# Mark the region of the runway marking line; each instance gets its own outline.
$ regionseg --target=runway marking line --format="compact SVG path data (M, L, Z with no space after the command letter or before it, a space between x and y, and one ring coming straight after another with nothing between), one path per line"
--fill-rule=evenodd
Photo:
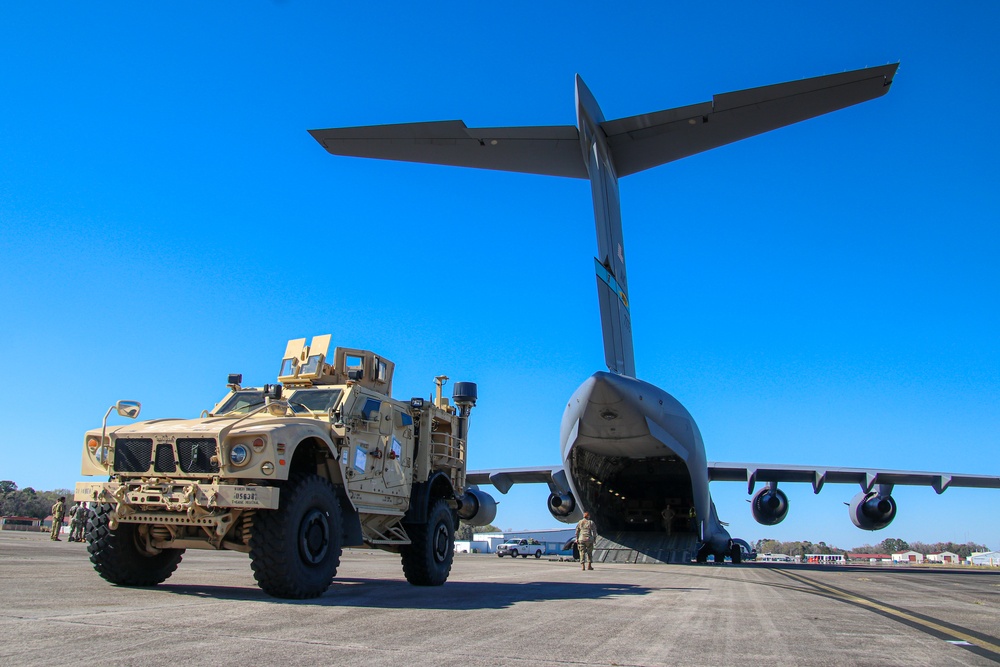
M1000 644L995 643L957 628L947 626L933 620L851 593L847 591L823 584L802 575L784 570L771 570L777 573L791 578L808 585L830 593L834 598L872 609L894 618L904 621L909 624L932 630L937 633L954 639L944 639L947 643L968 648L977 647L991 654L987 656L995 660L1000 659Z

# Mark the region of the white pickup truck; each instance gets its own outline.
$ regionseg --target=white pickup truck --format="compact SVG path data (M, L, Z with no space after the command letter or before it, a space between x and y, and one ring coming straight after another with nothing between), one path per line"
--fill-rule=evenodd
M498 557L503 558L506 554L516 559L519 555L523 558L527 558L530 554L539 559L546 551L545 545L531 538L519 538L517 539L510 539L498 546L496 552Z

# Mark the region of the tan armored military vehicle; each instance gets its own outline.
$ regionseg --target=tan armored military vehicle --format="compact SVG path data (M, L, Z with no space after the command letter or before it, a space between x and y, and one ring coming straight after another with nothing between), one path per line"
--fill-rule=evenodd
M441 393L447 377L439 375L434 399L392 400L393 363L371 352L337 347L328 359L330 335L288 341L276 384L257 388L241 387L242 376L229 376L229 393L209 412L196 419L161 419L114 427L105 426L112 408L132 419L139 415L139 403L121 400L106 413L103 427L85 433L82 474L110 476L107 482L77 483L75 499L99 504L87 528L88 549L96 570L104 579L119 585L146 586L162 583L176 569L186 548L227 549L249 553L256 581L265 592L283 598L310 598L324 593L335 576L344 546L371 546L400 554L405 578L414 585L441 585L449 575L454 553L454 533L459 517L475 525L487 525L496 515L496 502L487 494L465 484L469 414L478 397L475 383L455 383L452 405Z

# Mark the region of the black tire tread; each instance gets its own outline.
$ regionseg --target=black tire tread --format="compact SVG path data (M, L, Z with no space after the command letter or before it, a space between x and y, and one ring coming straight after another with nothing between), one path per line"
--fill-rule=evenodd
M280 490L279 510L255 512L250 543L251 565L254 577L261 589L275 597L289 599L308 599L320 596L329 588L340 564L342 520L339 502L332 485L327 479L314 474L298 474L290 477ZM307 581L298 573L299 567L298 546L295 534L298 522L289 520L289 509L294 510L304 494L310 494L323 488L327 489L334 502L330 518L332 534L338 543L331 545L333 562L332 572L323 582Z
M434 586L444 584L450 572L454 554L454 523L449 506L443 498L433 501L429 509L427 523L408 526L411 544L400 549L402 566L405 577L410 584L421 586ZM431 538L435 527L440 519L447 519L451 528L451 548L445 562L441 564L436 563L432 554Z
M91 562L100 576L112 584L133 587L155 586L170 577L182 560L184 549L166 549L155 555L147 555L139 551L135 544L133 534L138 524L119 524L115 530L110 529L110 519L114 507L110 504L101 504L87 523L86 530L87 548Z

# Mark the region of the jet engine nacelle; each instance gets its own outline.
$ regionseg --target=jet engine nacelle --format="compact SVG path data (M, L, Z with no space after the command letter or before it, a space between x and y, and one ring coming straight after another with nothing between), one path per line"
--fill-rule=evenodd
M467 523L476 526L488 525L495 519L497 511L497 504L495 499L487 493L476 488L468 488L463 496L459 500L458 517Z
M880 530L888 526L896 516L897 506L894 500L889 493L879 490L874 490L867 492L861 491L852 500L849 507L850 517L856 527L866 530Z
M762 489L755 495L751 502L752 515L757 522L763 525L775 525L784 520L788 513L789 505L786 495L779 488L770 486Z
M573 513L576 507L576 503L571 493L565 492L560 493L550 493L548 500L547 505L550 512L553 517L561 520Z

